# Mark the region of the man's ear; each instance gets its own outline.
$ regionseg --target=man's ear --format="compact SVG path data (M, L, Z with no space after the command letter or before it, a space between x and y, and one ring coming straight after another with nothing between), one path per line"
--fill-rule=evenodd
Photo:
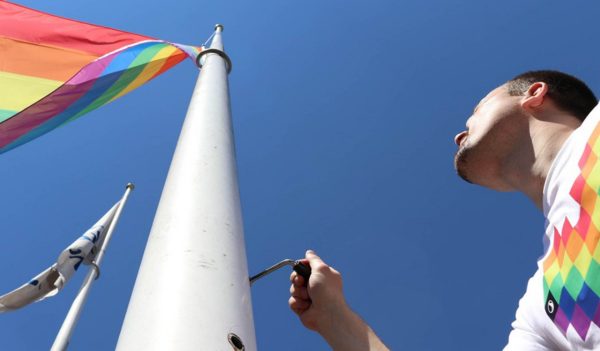
M536 82L531 84L521 100L521 105L526 109L533 109L541 106L544 102L548 92L548 85L543 82Z

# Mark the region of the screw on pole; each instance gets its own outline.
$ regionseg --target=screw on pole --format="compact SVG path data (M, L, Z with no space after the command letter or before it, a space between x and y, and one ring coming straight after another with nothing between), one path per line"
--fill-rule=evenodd
M245 351L245 347L240 337L233 333L229 333L227 337L229 342L234 349L234 351Z

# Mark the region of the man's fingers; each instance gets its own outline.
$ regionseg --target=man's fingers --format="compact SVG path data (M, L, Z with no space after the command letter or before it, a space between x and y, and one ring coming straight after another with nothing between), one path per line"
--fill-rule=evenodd
M300 298L306 300L310 299L309 298L308 292L306 288L307 287L305 287L301 285L296 285L294 284L290 286L290 294L294 297Z
M305 285L305 281L304 277L300 276L301 275L296 275L293 281L293 285L299 286L300 287Z
M297 298L293 296L289 298L288 303L290 307L295 313L300 314L304 312L310 307L311 303L310 301Z

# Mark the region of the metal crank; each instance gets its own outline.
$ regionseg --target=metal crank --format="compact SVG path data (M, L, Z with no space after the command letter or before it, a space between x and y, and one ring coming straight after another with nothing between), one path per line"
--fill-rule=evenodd
M298 274L304 278L306 285L308 281L311 274L311 267L303 263L299 260L286 259L280 262L249 278L250 284L252 284L257 280L285 266L292 266L293 270Z

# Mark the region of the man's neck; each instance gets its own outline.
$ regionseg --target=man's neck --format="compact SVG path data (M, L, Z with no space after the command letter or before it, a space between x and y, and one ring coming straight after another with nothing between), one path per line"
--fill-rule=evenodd
M539 209L543 211L543 195L544 185L552 164L564 143L573 131L579 126L580 122L572 116L564 115L557 115L552 118L542 120L532 118L529 124L529 134L528 147L530 151L526 153L517 151L514 160L517 162L511 162L512 168L507 174L508 181L513 185L516 190L520 191L530 198Z

